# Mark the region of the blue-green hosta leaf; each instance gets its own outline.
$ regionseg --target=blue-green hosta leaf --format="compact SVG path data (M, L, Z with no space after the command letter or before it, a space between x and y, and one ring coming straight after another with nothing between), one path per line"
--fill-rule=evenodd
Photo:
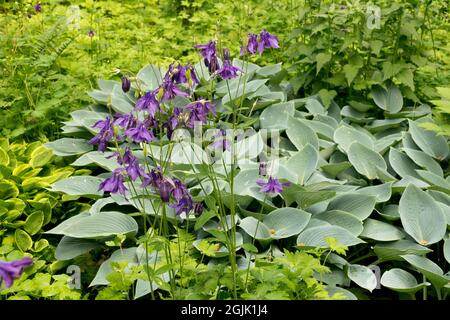
M341 227L337 226L325 225L320 225L322 226L309 227L300 233L297 239L297 247L328 247L326 240L326 238L335 238L339 244L350 246L356 245L365 242L360 239L356 237L349 231Z
M252 217L245 217L240 223L240 227L248 234L258 240L279 239L287 238L298 234L306 227L312 215L300 209L292 208L281 208L273 211L265 217L262 222Z
M302 150L308 143L312 145L315 149L319 150L319 143L318 138L315 132L311 128L304 124L299 120L289 116L288 123L288 127L286 131L287 135L289 139L295 146L298 150Z
M377 210L377 211L381 216L387 220L391 221L395 221L400 219L399 208L399 206L394 204L388 204L390 205L386 205L382 210Z
M402 179L394 183L392 189L393 187L393 192L403 192L410 184L415 186L419 188L428 188L429 184L424 181L408 175Z
M394 242L384 243L379 243L374 246L374 251L375 253L381 261L397 260L401 260L401 256L407 254L420 255L424 255L432 251L428 248L420 245L410 240L399 240Z
M367 177L368 179L373 180L380 176L379 170L386 170L387 168L386 163L381 155L358 142L353 142L350 146L348 152L348 156L349 160L352 164L357 172Z
M85 153L74 162L70 165L77 166L85 166L89 165L93 163L107 170L112 171L120 166L117 162L116 157L111 157L113 154L113 152L109 152L91 151L92 152Z
M441 160L445 159L449 153L449 147L446 139L442 136L437 135L435 132L424 129L418 126L416 122L409 120L409 131L413 140L423 151L432 157Z
M391 198L392 192L392 182L388 182L383 184L372 186L361 188L356 191L356 192L360 194L373 196L376 198L376 202L379 203L386 202Z
M111 211L113 212L101 212L100 214L85 216L71 221L63 226L60 225L51 230L46 232L50 234L58 234L68 236L74 238L97 239L108 237L121 234L134 234L138 231L138 226L135 220L131 217L123 213Z
M309 113L314 115L317 114L326 114L326 112L324 106L316 99L312 98L308 98L306 101L305 106Z
M106 112L102 112L94 111L87 109L82 109L80 110L76 110L71 112L70 114L73 120L71 125L75 125L82 127L88 131L92 133L97 132L100 130L92 127L96 122L100 120L104 120L109 114Z
M113 271L112 264L114 262L128 262L129 267L138 265L138 260L136 254L136 247L132 247L134 248L120 249L116 250L111 256L110 258L103 262L98 271L95 277L92 281L89 286L90 287L97 285L108 285L109 281L107 280L107 276Z
M401 221L405 231L419 243L423 245L429 245L438 242L444 237L446 229L446 218L440 207L432 197L414 185L409 185L406 189L401 198L399 204L399 209Z
M222 104L224 105L230 102L231 101L238 99L242 97L246 97L255 92L269 80L267 79L255 79L257 80L252 80L246 83L245 86L245 90L243 81L240 82L239 87L233 85L231 86L230 87L230 92L226 91L225 94L222 99Z
M389 162L391 166L400 177L404 178L410 176L415 178L420 179L420 176L416 172L417 169L420 169L407 155L401 152L396 149L391 147L389 154Z
M89 211L90 214L93 215L100 213L102 208L107 205L112 203L116 203L116 201L111 197L105 197L107 198L102 198L97 200L91 207Z
M281 63L277 63L279 64L268 65L270 66L261 67L260 69L256 70L256 74L259 76L265 77L269 77L274 75L278 73L282 70L281 65ZM245 71L245 66L243 70Z
M333 138L335 129L330 125L324 122L317 120L297 119L299 120L303 123L310 127L312 130L316 132L319 137L320 138L325 139L333 142Z
M351 107L349 106L344 106L341 111L341 116L355 123L366 123L371 121L375 119L369 117L365 114L357 111Z
M298 180L294 182L303 186L316 169L318 163L319 157L318 151L309 143L291 157L290 157L286 164L287 168L298 176Z
M81 154L91 151L94 147L86 142L88 141L84 139L62 138L45 144L46 147L52 149L54 154L58 156L69 156Z
M364 221L364 229L360 235L361 238L367 238L379 241L393 241L402 239L404 236L403 232L399 229L392 225L387 223L369 218Z
M342 161L344 162L335 163L331 163L320 166L320 169L326 173L330 175L334 178L340 173L352 167L351 163L347 161Z
M397 128L401 126L399 125L407 119L399 118L401 119L391 119L375 120L365 127L370 131L373 132L378 132L388 130L386 129Z
M359 193L345 193L337 197L330 202L326 210L339 210L347 212L357 217L358 219L363 220L370 216L375 207L376 199L374 196L358 194Z
M413 255L402 255L401 257L409 263L416 269L426 277L436 288L440 288L446 285L450 282L450 278L445 276L444 273L440 267L432 261L427 258L421 256Z
M131 112L134 108L135 101L131 99L135 99L128 94L123 92L121 85L116 85L113 90L112 94L111 95L111 107L117 112L123 113L127 113Z
M263 220L264 224L268 227L272 238L277 239L287 238L300 233L307 225L310 219L311 214L304 211L300 209L292 208L281 208L273 211L266 216Z
M372 271L372 270L365 266L353 264L348 266L348 269L347 274L349 278L359 286L368 290L371 292L376 288L377 284L377 280L375 275Z
M363 225L362 221L355 216L347 212L338 210L333 210L315 214L312 216L316 219L319 219L327 222L331 225L339 226L351 232L354 236L359 236L363 230Z
M421 151L408 148L402 148L405 152L415 163L429 171L441 177L443 177L443 171L441 167L438 162L435 161L432 157L425 153Z
M328 296L331 297L335 294L339 294L344 296L344 300L358 300L358 299L351 291L344 289L343 288L331 285L328 285L326 288L327 293L328 291Z
M444 242L443 250L444 256L447 262L450 263L450 239L446 239Z
M64 236L59 243L56 249L55 256L57 260L68 260L72 259L89 251L100 246L100 244L94 240L88 239L83 239L75 238Z
M63 192L70 195L77 196L103 196L103 191L99 190L99 186L103 179L98 177L88 176L73 176L68 178L58 181L52 185L52 191L57 192Z
M170 153L170 157L168 161L177 164L190 164L195 165L193 164L211 163L207 153L199 146L190 142L182 141L176 143L172 145L172 152ZM163 154L168 154L170 149L169 145L165 145L163 148Z
M288 128L288 120L290 116L294 116L295 110L294 102L290 101L289 102L285 102L274 104L268 107L263 110L260 116L260 122L261 128L266 129L276 129L283 130Z
M430 285L430 283L426 282L419 284L414 276L408 272L398 268L393 268L388 271L384 272L383 276L381 278L381 283L383 286L395 291L400 292L414 293Z
M157 66L150 64L138 71L137 78L143 83L140 83L141 87L146 91L148 91L156 89L163 81L163 77L165 73L163 69Z
M350 126L346 125L341 125L334 133L334 139L336 143L338 143L340 149L342 149L347 154L352 143L357 142L366 147L370 149L374 149L374 142L373 138L362 130L358 130Z
M429 171L421 170L416 170L420 177L431 185L431 188L450 194L450 184L448 181L441 177Z
M388 85L386 90L380 86L376 86L372 89L371 93L373 97L375 104L382 109L390 113L398 113L402 109L403 105L403 98L400 90L396 86L392 85Z

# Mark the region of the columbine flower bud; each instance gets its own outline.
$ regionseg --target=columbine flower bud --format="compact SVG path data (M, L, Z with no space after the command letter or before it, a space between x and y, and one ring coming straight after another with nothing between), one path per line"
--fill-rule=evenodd
M126 76L122 76L121 78L122 84L122 88L123 92L128 92L130 90L131 84L130 79Z

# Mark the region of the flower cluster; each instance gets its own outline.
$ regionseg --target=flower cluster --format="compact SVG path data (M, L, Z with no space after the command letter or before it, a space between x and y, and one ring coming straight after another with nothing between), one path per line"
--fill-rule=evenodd
M21 275L23 271L23 269L29 266L33 263L32 259L29 256L19 260L8 262L0 261L0 285L3 280L7 289L12 286L14 279L18 279Z
M119 113L96 122L93 127L100 130L88 143L98 146L98 150L104 152L111 141L119 142L126 141L136 143L148 143L161 139L165 133L170 140L176 128L186 128L193 129L197 123L206 124L210 116L216 116L216 111L212 102L200 97L182 107L174 107L169 102L178 97L194 97L194 89L200 82L193 67L189 62L186 66L178 63L170 65L159 86L153 90L140 94L134 108L130 113L124 114ZM168 203L179 215L183 213L187 214L193 210L197 214L201 214L204 206L200 203L194 203L191 195L186 186L178 179L165 176L159 166L147 173L129 147L121 148L113 154L120 167L114 170L110 177L101 182L99 189L107 192L125 194L129 189L124 185L128 181L132 183L140 179L142 188L151 187L164 203ZM219 63L215 41L211 41L206 44L197 45L193 48L198 49L210 73L226 80L235 78L242 70L232 65L230 52L227 48L223 48L223 63ZM259 41L257 35L249 35L248 44L245 50L252 53L261 52L266 48L278 48L278 39L265 30L260 33ZM280 183L275 179L270 177L267 183L259 181L262 192L273 193L281 192L286 183ZM231 142L225 138L225 130L220 130L211 146L216 149L230 150ZM140 81L134 77L122 76L121 81L122 92L126 93L131 90L131 81ZM140 86L137 84L138 91Z
M248 34L247 45L245 46L241 46L240 53L241 56L249 53L253 56L258 51L260 55L263 53L264 49L275 48L279 48L278 39L275 35L271 34L264 29L259 33L259 40L257 35L252 33Z
M283 187L287 187L291 184L288 182L281 182L276 178L269 176L267 181L261 180L263 179L258 179L256 182L257 185L260 186L260 192L262 192L270 195L274 195L282 192L283 191Z

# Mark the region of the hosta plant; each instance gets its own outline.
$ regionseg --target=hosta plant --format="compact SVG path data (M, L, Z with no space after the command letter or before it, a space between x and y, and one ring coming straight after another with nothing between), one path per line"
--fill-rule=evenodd
M214 41L197 47L203 60L194 65L171 64L167 69L152 65L146 66L135 76L123 77L121 82L99 81L99 88L89 94L99 103L72 113L62 130L68 137L46 144L60 156L79 156L72 166L89 167L93 174L68 178L52 185L52 190L96 200L90 209L65 221L47 232L63 236L56 252L57 259L70 260L92 250L104 250L106 246L119 247L101 266L90 286L106 285L128 268L131 274L130 283L122 283L125 292L135 281L134 299L144 296L178 298L184 270L182 250L174 248L170 241L187 232L194 236L192 245L211 269L227 268L226 293L215 298L261 298L273 284L253 285L251 279L265 282L271 270L261 270L261 265L272 260L285 266L308 259L319 264L313 273L318 285L326 285L327 297L334 295L351 299L367 297L381 288L388 294L400 291L400 297L415 298L417 292L440 299L447 296L449 247L447 227L450 221L450 180L444 173L449 155L448 140L422 128L421 124L430 120L430 107L409 105L393 82L371 88L373 112L364 113L347 105L340 106L332 100L327 102L319 95L288 100L292 89L280 64L261 67L251 62L254 55L278 47L278 39L263 29L259 35L250 34L241 51L242 59L232 59L227 48L218 48ZM306 287L296 294L286 292L276 296L294 299L311 296L301 293L317 283L304 279ZM288 268L295 274L273 275L287 280L297 276L292 266Z

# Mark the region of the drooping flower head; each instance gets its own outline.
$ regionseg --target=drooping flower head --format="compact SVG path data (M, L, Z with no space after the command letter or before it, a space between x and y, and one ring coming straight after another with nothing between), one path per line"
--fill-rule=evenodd
M42 10L42 6L40 2L37 3L33 6L35 11L35 12L40 13Z
M139 177L143 177L145 173L139 163L139 161L137 158L133 157L129 162L126 168L127 173L133 182L134 181Z
M256 181L256 184L261 187L260 191L267 194L272 195L277 193L281 193L283 191L283 187L289 186L291 184L288 182L281 182L277 179L270 176L269 177L267 182L263 180L260 179Z
M198 216L199 216L203 213L204 209L204 207L202 203L199 202L194 204L194 213Z
M165 80L171 80L175 83L177 84L181 83L185 83L187 82L186 75L186 68L179 63L178 62L178 66L175 66L172 64L169 65L169 69L164 77Z
M185 68L186 72L185 73L189 87L194 87L198 84L200 83L198 79L194 68L192 64L190 63L188 63Z
M107 192L124 194L127 189L124 184L124 174L125 170L122 168L116 168L112 173L111 177L110 177L106 179L100 184L99 189L104 191Z
M0 261L0 285L4 281L6 288L10 288L13 284L14 280L19 278L23 274L23 269L29 266L33 263L32 258L28 257L21 258L23 259L8 262L4 261Z
M220 129L218 133L215 135L214 136L214 140L212 144L211 143L211 147L217 150L221 150L222 151L226 150L230 151L231 149L231 144L230 140L226 139L226 132L224 129Z
M158 89L158 90L162 90L162 101L169 101L176 97L177 96L185 96L183 97L189 96L189 94L181 90L173 83L171 79L164 79L163 83Z
M156 140L156 138L151 130L148 130L143 122L138 121L138 123L136 127L134 127L130 128L125 131L125 135L130 138L133 142L138 143L144 142L148 143Z
M260 162L259 167L259 175L264 176L268 175L267 174L267 163L265 162Z
M264 50L264 49L273 48L279 48L278 42L278 38L275 35L271 34L264 29L264 30L260 32L260 37L258 45L258 51L261 55Z
M207 44L197 45L193 48L199 49L200 53L204 60L205 65L207 66L210 73L213 73L217 71L219 66L218 57L217 59L216 45L215 41L211 41Z
M214 57L216 57L216 45L215 41L210 40L207 44L202 44L194 46L194 48L199 49L202 57L209 62L211 62Z
M157 111L162 111L160 107L160 103L159 102L156 98L156 89L155 91L151 91L147 92L144 96L138 99L135 106L136 110L147 111L152 116L154 116Z
M247 46L246 48L248 52L252 54L256 54L258 46L257 35L252 33L249 33L248 35L248 39Z
M176 214L179 215L184 214L182 213L188 214L193 208L193 202L192 198L189 193L185 193L175 204L169 206L172 208L175 208Z
M194 128L195 122L200 122L206 124L208 118L208 114L212 114L215 115L215 108L213 104L209 101L202 99L193 102L187 105L185 110L189 112L189 119L186 125L190 128Z
M93 30L89 30L87 34L90 38L94 37L95 36L95 32Z
M155 188L158 188L162 180L163 180L162 171L161 167L155 167L157 168L151 170L149 174L145 174L144 177L142 185L142 187L146 187L150 185Z
M114 130L111 119L108 115L105 120L99 120L91 127L100 129L100 132L98 134L88 141L89 144L98 145L98 150L102 151L102 152L106 150L107 143L114 137Z
M114 125L116 125L122 128L127 129L131 127L133 127L137 125L137 120L135 116L131 113L126 114L118 113L114 115L115 120L114 121Z
M230 60L224 60L222 68L220 68L217 72L217 73L221 78L225 80L229 80L234 78L237 77L238 73L243 71L239 68L235 66L233 66Z
M125 91L125 93L129 91L131 87L131 83L129 78L126 76L122 76L121 79L122 89L124 93Z

